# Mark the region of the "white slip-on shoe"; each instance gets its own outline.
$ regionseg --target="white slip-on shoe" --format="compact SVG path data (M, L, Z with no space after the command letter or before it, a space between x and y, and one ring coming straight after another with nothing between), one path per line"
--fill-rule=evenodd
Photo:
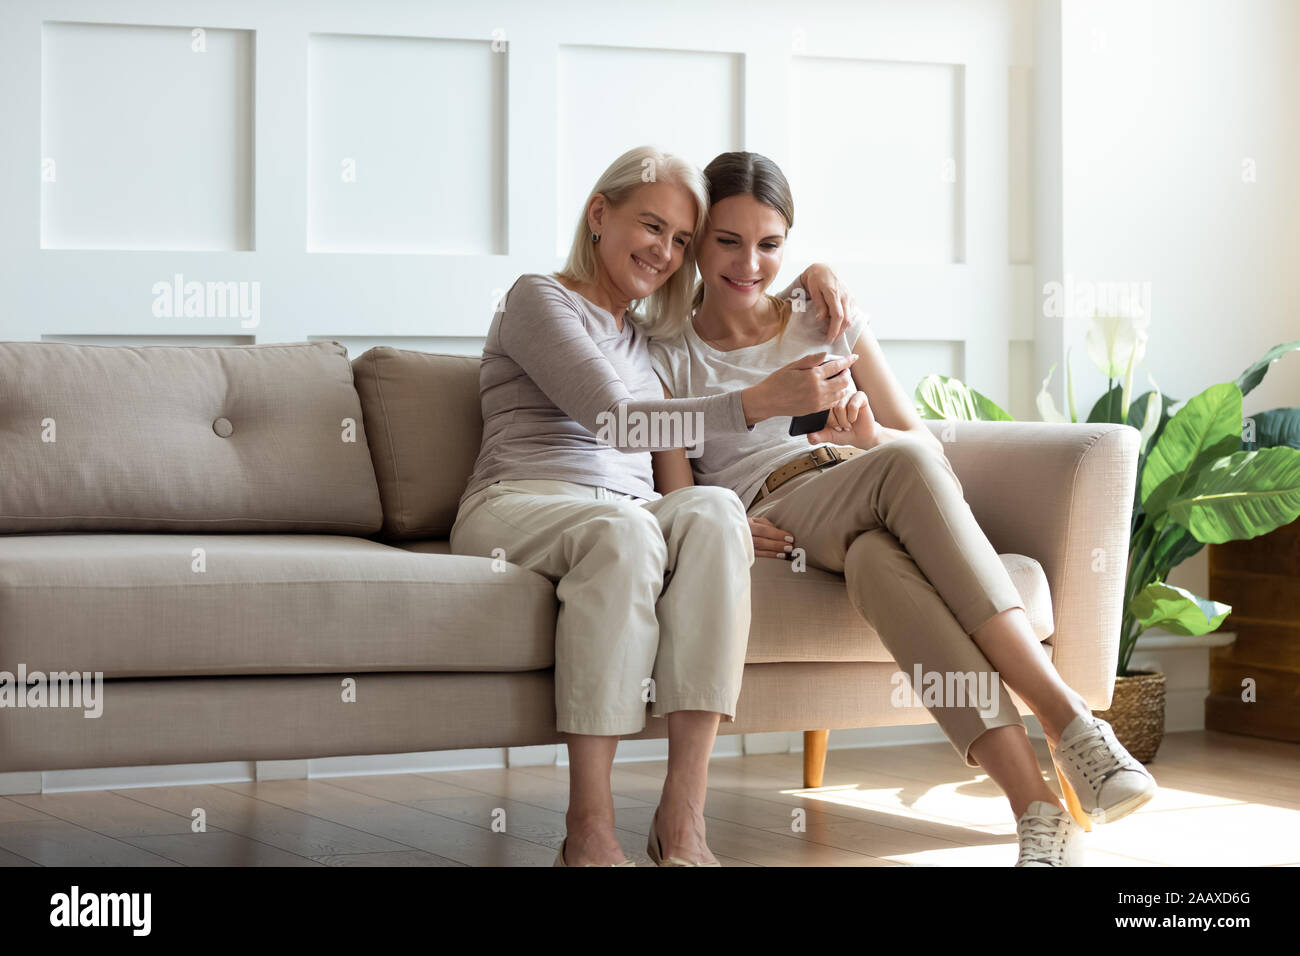
M1065 728L1056 747L1049 747L1065 801L1072 815L1085 830L1091 830L1093 823L1104 824L1123 818L1151 800L1158 787L1150 772L1119 743L1109 722L1092 715L1079 715Z
M1017 822L1020 851L1015 867L1042 866L1083 866L1082 838L1084 830L1069 813L1053 803L1032 801Z

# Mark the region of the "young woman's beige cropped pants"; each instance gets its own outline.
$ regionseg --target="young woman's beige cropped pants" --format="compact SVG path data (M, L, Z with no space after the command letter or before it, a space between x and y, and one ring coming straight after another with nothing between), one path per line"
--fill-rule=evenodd
M513 480L494 483L464 501L450 536L454 553L493 557L534 570L555 582L560 607L556 622L555 669L557 728L561 732L598 735L624 735L644 730L647 700L655 717L679 710L704 710L734 721L750 627L750 569L755 556L743 505L731 489L696 486L650 501L592 486L553 480Z
M892 439L836 465L795 476L748 508L750 517L762 517L792 535L810 565L844 575L852 604L874 628L910 683L918 663L923 674L936 671L948 686L948 675L972 675L971 686L983 685L997 693L996 707L982 708L970 702L944 699L940 706L927 707L968 767L980 766L969 754L970 745L989 728L1023 723L1014 704L989 661L969 635L998 613L1024 604L1001 561L974 518L956 476L942 451L917 438ZM912 686L919 697L923 688Z

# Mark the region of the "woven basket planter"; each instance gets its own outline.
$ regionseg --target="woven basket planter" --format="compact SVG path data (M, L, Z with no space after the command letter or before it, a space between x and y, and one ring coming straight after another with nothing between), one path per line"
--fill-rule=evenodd
M1132 676L1117 676L1111 707L1103 711L1093 711L1094 715L1110 723L1119 742L1139 761L1145 764L1153 760L1163 737L1165 725L1165 675L1160 672L1135 672Z

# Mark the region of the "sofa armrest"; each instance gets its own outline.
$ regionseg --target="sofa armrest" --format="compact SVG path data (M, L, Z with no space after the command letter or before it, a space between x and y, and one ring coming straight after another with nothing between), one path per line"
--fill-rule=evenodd
M1096 709L1105 709L1111 702L1117 660L1139 442L1138 431L1127 425L1017 422L925 422L940 440L976 519L998 553L1019 553L1038 560L1048 580L1056 630L1048 640L1057 672Z

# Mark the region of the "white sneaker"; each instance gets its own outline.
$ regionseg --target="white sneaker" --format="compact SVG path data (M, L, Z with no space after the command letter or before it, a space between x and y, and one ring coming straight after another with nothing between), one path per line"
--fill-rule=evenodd
M1042 801L1033 801L1017 822L1020 851L1015 867L1042 866L1083 866L1082 836L1085 831L1067 812L1055 804Z
M1118 742L1109 722L1092 715L1079 715L1065 728L1055 749L1049 746L1066 804L1074 818L1088 831L1094 823L1103 824L1116 821L1138 809L1152 799L1158 787L1151 773Z

